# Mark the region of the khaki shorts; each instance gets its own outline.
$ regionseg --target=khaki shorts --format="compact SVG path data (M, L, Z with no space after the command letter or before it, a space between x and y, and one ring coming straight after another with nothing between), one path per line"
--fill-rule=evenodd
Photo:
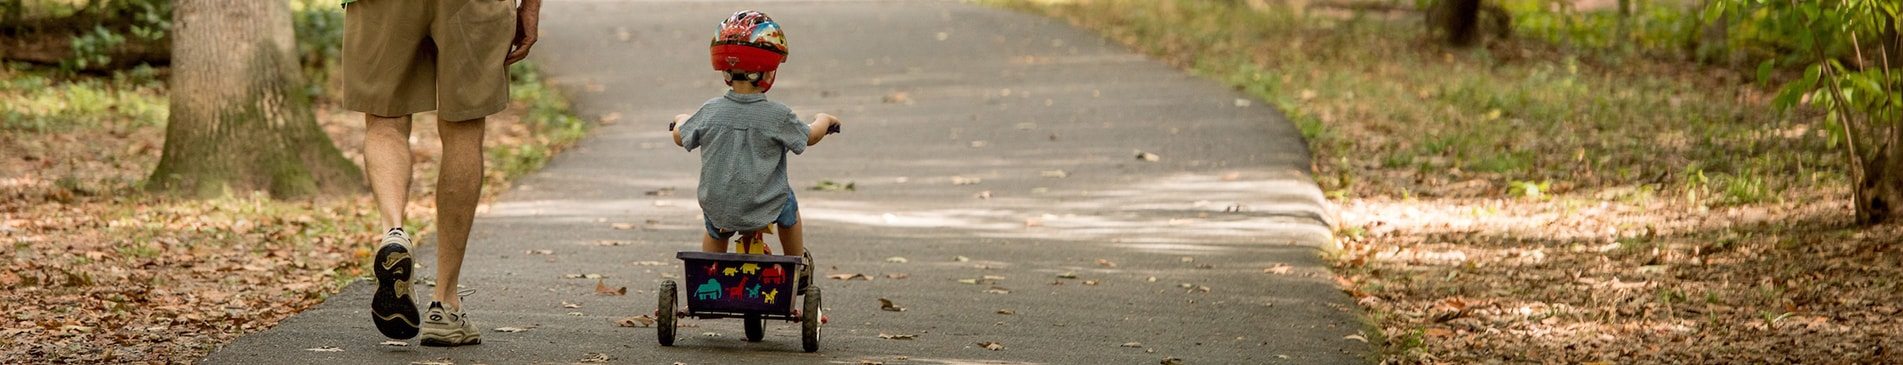
M508 103L508 78L504 62L516 30L514 0L359 0L346 7L342 65L345 108L378 116L393 117L438 109L440 120L463 121L484 117L502 111Z

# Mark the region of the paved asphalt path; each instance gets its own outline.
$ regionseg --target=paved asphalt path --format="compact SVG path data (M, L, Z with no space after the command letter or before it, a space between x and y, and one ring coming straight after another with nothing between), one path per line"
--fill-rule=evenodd
M1366 344L1345 338L1362 328L1319 257L1326 244L1330 215L1321 194L1305 172L1310 162L1298 132L1275 110L1219 84L1186 74L1059 21L971 4L933 1L701 2L552 0L545 7L543 38L534 56L584 116L619 118L514 187L478 216L464 277L476 293L464 302L485 336L481 346L446 349L383 345L367 314L371 285L353 284L323 304L262 333L242 337L204 360L216 364L453 362L459 364L573 363L599 352L615 363L762 364L772 363L999 364L1153 364L1171 356L1192 364L1339 364L1363 362ZM873 280L821 280L828 317L820 353L800 353L797 324L769 323L764 343L743 342L739 320L688 320L675 347L658 347L653 329L616 327L614 319L653 311L658 281L682 274L674 252L698 249L697 155L673 147L664 124L725 90L707 64L706 43L723 16L747 7L767 11L784 25L793 51L770 97L792 106L803 119L822 111L841 116L845 130L790 161L811 247L825 275L863 273ZM596 295L596 280L563 278L573 274L600 274L607 285L630 287L627 296ZM808 191L821 180L854 184L855 192ZM905 311L882 311L878 298L891 299ZM977 344L988 340L1005 346L994 352ZM917 336L912 340L881 339L880 334ZM495 332L498 327L527 328L522 332ZM1264 271L1289 264L1286 275Z

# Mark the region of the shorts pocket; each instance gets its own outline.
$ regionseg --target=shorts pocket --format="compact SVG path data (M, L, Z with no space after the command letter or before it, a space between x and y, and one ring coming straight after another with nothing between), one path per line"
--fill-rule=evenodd
M467 54L461 55L472 60L487 61L493 59L499 62L509 49L516 32L514 0L467 0L463 7L450 20L463 33L459 36Z

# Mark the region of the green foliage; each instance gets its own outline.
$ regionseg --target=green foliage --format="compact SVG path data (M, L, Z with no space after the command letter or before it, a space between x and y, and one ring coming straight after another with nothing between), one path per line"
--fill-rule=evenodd
M61 68L70 71L75 71L99 67L103 67L111 62L110 51L125 43L125 38L120 34L113 32L102 26L94 26L93 31L72 37L71 44L73 54L69 59L61 61Z
M327 81L341 56L344 25L343 21L344 15L339 0L291 0L292 4L294 29L300 61L308 79L309 96L325 96Z
M97 19L91 30L71 37L72 56L60 62L61 69L71 72L108 67L114 62L110 54L133 39L149 42L158 42L165 38L172 26L171 18L173 6L170 0L123 0L108 2L98 10Z

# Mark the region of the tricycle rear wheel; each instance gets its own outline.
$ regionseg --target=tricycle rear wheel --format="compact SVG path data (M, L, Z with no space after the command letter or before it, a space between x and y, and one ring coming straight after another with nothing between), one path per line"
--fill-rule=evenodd
M816 352L819 346L820 328L822 314L820 313L821 303L820 288L816 285L805 288L801 317L802 331L802 347L805 352Z
M672 346L675 339L676 329L676 308L678 296L675 282L671 280L664 280L658 292L656 318L657 339L662 346Z

